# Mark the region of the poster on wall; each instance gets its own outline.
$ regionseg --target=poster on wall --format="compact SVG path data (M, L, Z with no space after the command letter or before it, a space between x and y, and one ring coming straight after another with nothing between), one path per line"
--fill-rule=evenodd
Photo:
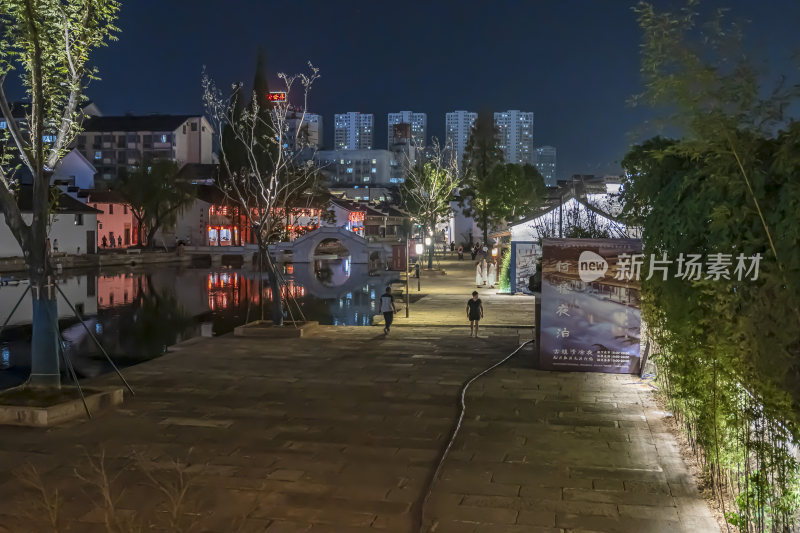
M542 369L555 370L638 374L640 370L640 328L641 324L639 275L633 269L642 250L641 239L544 239L542 249L542 284L540 365Z
M529 280L537 271L537 262L541 255L541 245L531 242L512 242L512 278L513 285L511 293L520 292L527 294L534 294L529 288Z

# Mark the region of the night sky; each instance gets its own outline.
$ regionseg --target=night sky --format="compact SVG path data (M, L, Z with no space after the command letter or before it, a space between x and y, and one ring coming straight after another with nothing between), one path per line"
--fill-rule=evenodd
M222 87L239 80L251 83L258 46L266 48L270 72L303 70L308 59L320 68L322 77L312 91L310 110L325 116L325 145L332 144L333 113L350 111L373 112L376 120L376 148L386 148L386 112L408 110L428 113L429 135L443 136L445 112L458 109L522 110L535 112L534 145L552 144L558 148L559 174L619 172L619 162L649 111L629 108L625 100L640 89L639 64L639 34L631 2L619 0L422 1L240 0L123 0L119 40L95 55L102 80L94 83L88 93L104 114L141 113L201 113L200 77L203 64ZM750 46L778 72L791 73L790 55L800 42L796 35L800 14L798 0L728 1L733 17L751 19L747 32Z

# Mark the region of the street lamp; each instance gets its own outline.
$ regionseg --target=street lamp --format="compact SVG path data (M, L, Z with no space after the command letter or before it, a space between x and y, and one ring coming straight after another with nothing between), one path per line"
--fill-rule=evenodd
M428 269L430 270L432 267L433 254L433 250L430 248L432 244L432 238L429 236L424 238L425 246L428 247Z

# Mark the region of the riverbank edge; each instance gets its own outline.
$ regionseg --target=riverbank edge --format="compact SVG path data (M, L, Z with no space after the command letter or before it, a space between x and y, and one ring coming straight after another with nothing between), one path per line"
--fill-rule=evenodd
M56 255L52 257L52 262L57 269L59 265L65 270L91 268L119 266L133 266L157 264L178 264L189 265L191 261L191 255L179 256L176 252L154 251L143 251L136 253L109 253L78 255ZM14 257L10 258L0 258L0 273L27 274L27 267L23 257Z

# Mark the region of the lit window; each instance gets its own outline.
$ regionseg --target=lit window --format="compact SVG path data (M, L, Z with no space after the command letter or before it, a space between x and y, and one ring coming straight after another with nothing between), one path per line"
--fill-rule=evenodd
M167 136L166 134L162 134L160 138L161 138L160 142L162 143L166 143L167 141Z
M371 173L375 174L377 171L377 169L373 167L371 170Z
M96 151L94 155L94 159L96 160L100 160L102 157L102 152L100 151Z
M0 121L0 129L4 129L8 126L7 125L6 121Z
M377 162L377 160L376 159L372 159L372 164L376 164Z
M368 182L370 181L370 177L368 176L364 176L363 178L363 182Z
M349 167L348 167L346 171L348 173L353 173L353 168Z

